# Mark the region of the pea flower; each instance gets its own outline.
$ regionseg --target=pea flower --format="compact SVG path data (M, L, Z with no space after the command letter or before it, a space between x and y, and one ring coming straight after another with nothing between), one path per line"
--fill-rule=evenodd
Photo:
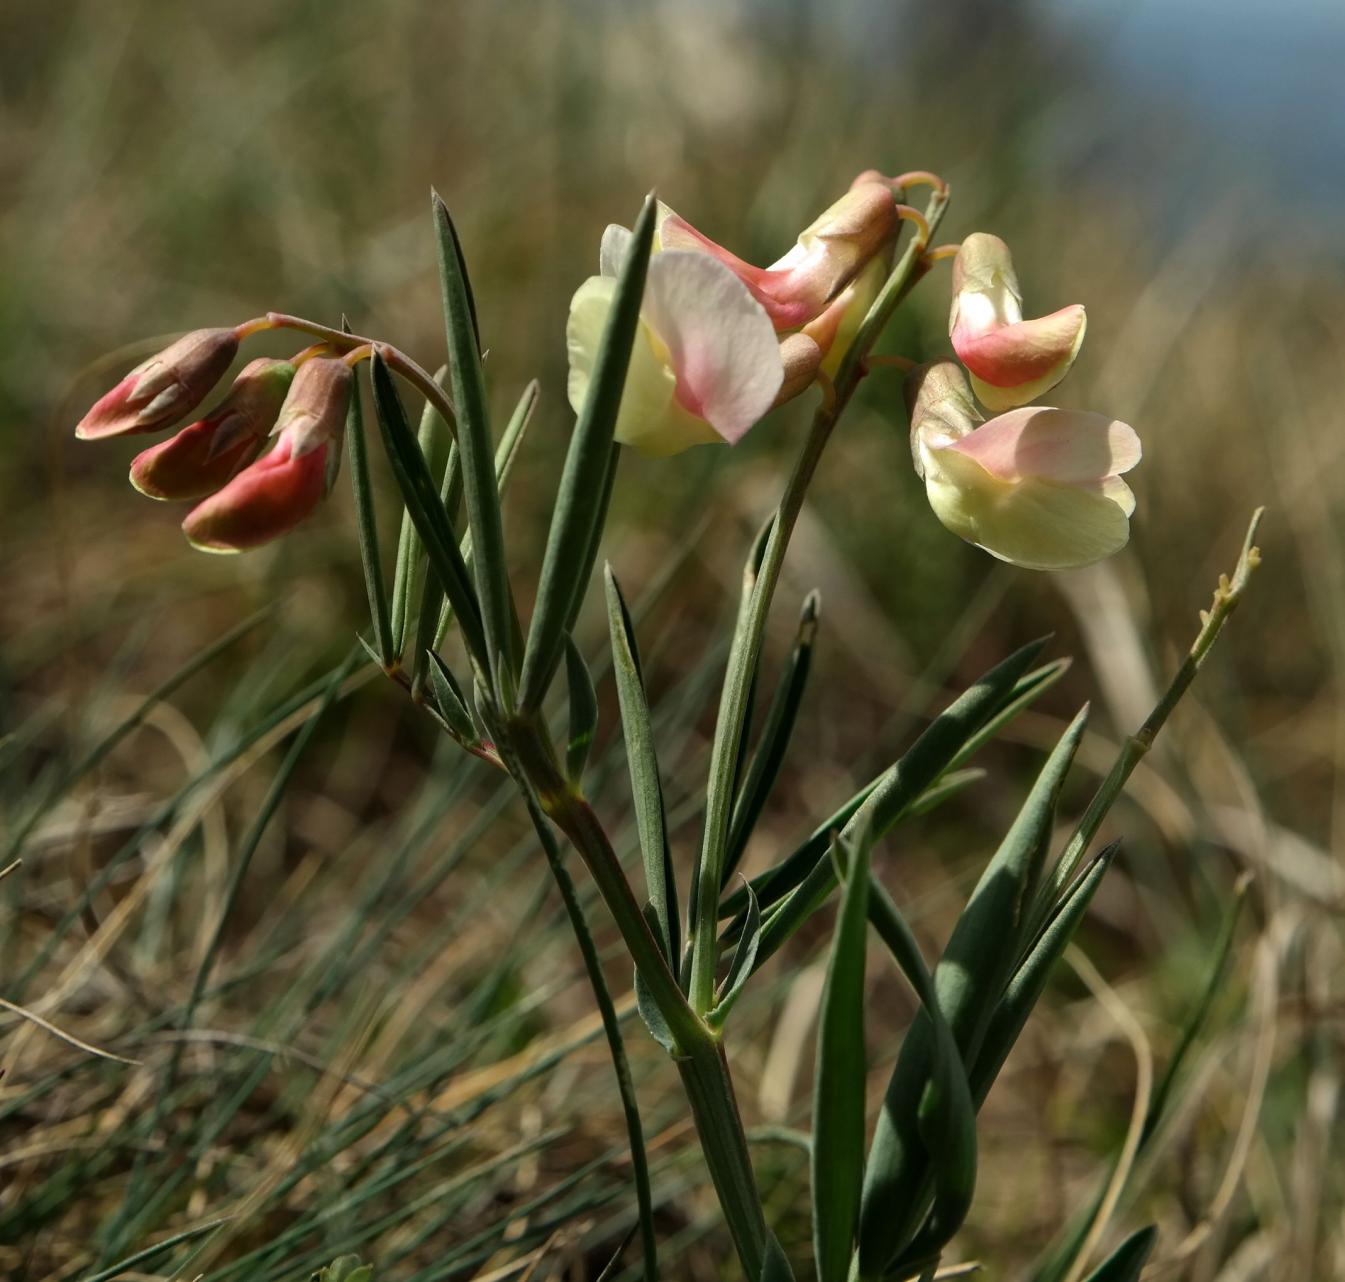
M220 553L237 552L264 544L287 532L309 515L327 493L329 456L340 441L354 385L353 370L341 359L315 358L299 366L274 428L276 443L272 449L233 477L225 486L193 508L182 525L189 542L201 550Z
M208 416L178 431L174 436L142 452L131 462L130 475L132 486L149 497L162 500L198 499L219 489L257 454L276 420L295 373L295 366L287 361L259 357L244 367L221 403Z
M777 330L794 330L817 318L842 289L893 239L899 220L891 188L877 181L859 181L800 234L794 247L773 265L763 269L747 263L710 239L665 205L661 204L655 251L682 250L705 253L727 266L763 307Z
M916 473L923 478L931 507L946 528L998 558L1026 568L1052 570L1082 567L1115 553L1127 543L1135 498L1120 476L1140 462L1141 444L1131 426L1100 414L1043 407L1020 407L984 422L971 399L963 373L954 362L942 359L913 372L906 382L911 413L911 444Z
M673 455L699 443L737 442L774 404L785 374L777 334L764 308L728 267L706 253L671 250L650 257L640 320L615 429L615 440L657 457ZM603 239L600 275L584 281L572 299L566 333L569 362L568 396L576 414L582 410L630 233L621 227L609 227Z
M1059 383L1070 369L1085 337L1086 317L1084 306L1075 304L1038 319L1022 319L1022 297L1007 245L996 236L978 232L963 240L953 266L953 298L949 326L952 346L971 375L976 396L990 409L1003 410L1025 405Z
M232 328L201 329L188 334L137 367L94 404L74 430L79 439L91 440L127 434L149 432L170 426L202 401L228 369L238 351L239 339Z

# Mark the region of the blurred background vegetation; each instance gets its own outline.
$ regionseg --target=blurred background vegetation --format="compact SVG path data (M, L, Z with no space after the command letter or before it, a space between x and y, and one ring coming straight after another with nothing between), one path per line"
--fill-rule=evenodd
M526 601L571 420L564 396L564 317L607 221L629 222L647 188L752 261L770 261L861 169L935 168L954 188L943 240L990 229L1011 242L1032 313L1085 302L1089 340L1057 403L1106 411L1136 424L1145 442L1132 547L1103 569L1050 578L998 565L943 532L910 472L897 378L876 372L831 448L796 538L775 623L778 656L808 588L823 592L822 638L798 736L748 861L764 868L902 748L932 709L1019 642L1047 631L1078 661L1053 695L980 760L987 777L886 851L882 873L933 951L1044 747L1083 699L1096 711L1069 806L1077 808L1181 655L1255 505L1266 504L1265 571L1169 733L1107 826L1126 845L1080 942L1137 1022L1131 1037L1074 973L1063 973L984 1111L979 1201L951 1259L984 1259L993 1277L1018 1277L1095 1187L1124 1134L1144 1053L1162 1067L1203 987L1233 883L1248 870L1254 886L1175 1118L1120 1200L1115 1230L1157 1220L1156 1279L1343 1278L1341 831L1345 810L1342 355L1345 351L1345 13L1331 0L1264 6L1199 0L877 3L806 0L402 0L168 5L147 0L9 0L0 7L0 809L8 874L0 884L0 997L134 1065L99 1059L16 1014L0 1016L0 1274L17 1279L183 1276L282 1282L352 1250L395 1279L597 1275L634 1214L620 1113L575 954L515 805L491 777L447 752L392 686L357 672L285 776L283 755L365 620L347 488L294 539L239 559L189 553L174 511L134 496L121 478L140 441L77 446L71 425L153 337L282 309L385 336L434 367L443 357L426 193L435 184L455 213L472 269L499 411L536 375L544 397L507 503L515 570ZM640 610L680 856L689 866L726 624L750 533L772 505L807 409L797 405L768 419L741 448L624 462L606 551ZM732 1030L742 1103L753 1126L806 1126L821 922L762 975ZM720 1277L728 1257L674 1081L636 1025L629 1036L646 1114L668 1277ZM787 1246L806 1243L806 1159L779 1129L757 1150L763 1185ZM946 277L936 271L891 328L886 347L919 358L945 351ZM899 982L873 966L870 1037L875 1101L912 1007ZM611 689L604 689L599 807L631 844ZM179 1025L239 858L257 840L192 1030ZM274 613L141 716L145 695L265 603ZM119 726L126 732L71 788L63 782ZM580 638L597 655L606 629L591 609ZM253 830L276 779L285 783L270 823Z

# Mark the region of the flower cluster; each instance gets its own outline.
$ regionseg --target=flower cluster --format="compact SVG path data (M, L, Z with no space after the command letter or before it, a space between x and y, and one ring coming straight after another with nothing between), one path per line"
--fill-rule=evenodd
M670 456L698 444L735 443L773 408L837 376L873 305L894 276L894 254L903 220L914 223L915 279L951 250L929 253L925 220L896 200L906 178L943 184L931 174L892 179L867 170L767 268L745 262L661 203L614 438L652 456ZM1135 500L1120 476L1139 461L1140 445L1131 427L1099 415L1029 405L1066 377L1087 329L1084 307L1073 304L1041 318L1024 319L1021 292L1007 245L995 235L975 233L960 243L953 264L949 339L961 365L946 359L913 370L907 380L913 459L935 515L948 529L999 558L1030 568L1059 569L1088 564L1124 546ZM238 551L285 533L312 511L328 489L354 384L352 365L371 351L369 344L300 322L329 339L289 360L254 359L210 413L134 459L130 480L142 493L158 499L200 500L183 524L190 541L206 551ZM231 329L206 329L189 334L133 371L94 405L76 430L86 440L171 427L198 406L232 364L244 335L271 325L270 318ZM614 224L602 235L598 273L582 283L571 301L567 330L569 403L580 413L589 391L632 233ZM864 351L846 365L852 383L865 372ZM976 400L998 416L985 421Z
M350 365L320 346L289 360L255 358L240 371L222 400L208 414L136 456L130 467L130 483L145 496L161 500L200 500L182 523L192 545L209 552L236 552L259 546L289 531L313 510L329 489L329 464L338 453L354 380ZM91 408L75 430L80 439L100 439L165 429L199 407L228 369L240 348L239 329L208 329L190 333L131 372ZM271 435L276 441L267 453L260 453Z
M1124 547L1134 500L1120 476L1140 460L1139 440L1128 425L1091 413L1022 408L1063 380L1078 353L1086 330L1086 310L1074 304L1039 319L1023 319L1021 292L1008 248L999 237L979 232L964 239L954 259L949 339L967 374L949 360L914 371L909 381L913 458L935 514L949 530L1000 558L1028 568L1057 569L1087 565ZM834 374L888 277L901 215L890 181L869 170L802 234L788 254L766 269L745 262L662 205L636 342L615 437L647 454L665 457L701 443L735 443L769 410ZM570 401L577 413L583 404L630 233L611 225L602 239L599 274L583 283L572 300L568 332ZM1008 411L985 423L971 391L989 411Z

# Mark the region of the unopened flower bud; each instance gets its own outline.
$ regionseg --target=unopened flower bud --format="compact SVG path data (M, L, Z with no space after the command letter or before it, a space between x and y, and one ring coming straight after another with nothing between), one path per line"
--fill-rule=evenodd
M1052 570L1081 567L1115 553L1127 542L1135 498L1120 476L1140 461L1141 445L1131 426L1099 414L1042 407L1021 407L981 423L960 368L946 359L916 371L907 379L911 405L911 442L917 472L924 480L930 505L945 528L998 558L1028 568Z
M260 358L244 366L225 399L208 416L178 431L175 435L139 454L130 465L130 483L144 495L161 500L185 500L203 497L221 488L231 477L254 458L274 424L296 371L289 361Z
M299 367L275 426L276 445L191 511L182 526L193 546L211 552L237 552L265 544L289 531L311 513L327 492L327 460L340 439L354 386L354 373L343 360L312 358Z
M1039 319L1023 320L1021 294L1007 245L999 237L977 232L962 242L953 266L953 298L949 326L953 347L970 373L977 396L990 409L1003 410L1027 404L1065 378L1081 346L1087 325L1083 305L1072 305Z
M136 368L114 388L97 401L76 427L76 437L85 440L158 430L173 424L205 399L237 355L239 341L233 328L200 329L188 334Z

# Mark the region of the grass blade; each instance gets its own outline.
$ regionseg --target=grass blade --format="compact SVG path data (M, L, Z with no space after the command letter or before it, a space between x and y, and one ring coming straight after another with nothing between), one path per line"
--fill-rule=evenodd
M1099 1267L1090 1274L1086 1282L1138 1282L1145 1264L1157 1240L1157 1226L1150 1225L1133 1233Z
M749 885L747 889L748 903L744 926L739 936L729 971L721 987L721 994L715 1007L707 1016L707 1021L714 1027L722 1027L732 1007L753 971L761 937L761 914L756 898Z
M538 708L562 651L575 600L587 582L596 550L597 513L592 499L603 492L612 463L613 437L631 351L636 339L646 273L655 227L657 206L651 194L637 220L618 282L589 390L568 449L543 562L535 611L530 625L520 685L522 709Z

